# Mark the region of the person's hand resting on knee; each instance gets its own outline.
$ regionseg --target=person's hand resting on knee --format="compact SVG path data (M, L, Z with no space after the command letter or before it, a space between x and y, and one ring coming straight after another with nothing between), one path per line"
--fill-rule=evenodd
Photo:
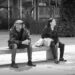
M22 44L29 45L30 44L30 40L27 39L27 40L22 41Z

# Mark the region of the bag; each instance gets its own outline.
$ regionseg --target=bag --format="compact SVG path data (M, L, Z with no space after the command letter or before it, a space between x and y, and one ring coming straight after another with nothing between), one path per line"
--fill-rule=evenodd
M45 39L41 38L36 42L35 43L32 47L36 47L47 46L49 47L51 43L52 39L50 38L43 38Z
M40 38L38 41L37 40L33 46L34 47L39 47L43 45L43 43L44 39Z
M45 45L43 46L48 46L49 47L51 43L51 41L54 41L50 38L44 38L43 44Z

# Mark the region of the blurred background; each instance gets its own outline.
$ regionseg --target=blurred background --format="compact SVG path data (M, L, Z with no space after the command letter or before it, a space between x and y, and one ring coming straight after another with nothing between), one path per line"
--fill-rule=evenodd
M56 28L60 37L74 37L75 35L75 0L0 0L0 30L9 30L13 24L16 19L23 19L26 23L27 26L30 30L32 35L33 34L39 34L43 31L42 30L47 23L47 20L52 17L53 18L55 18L57 22L57 28Z

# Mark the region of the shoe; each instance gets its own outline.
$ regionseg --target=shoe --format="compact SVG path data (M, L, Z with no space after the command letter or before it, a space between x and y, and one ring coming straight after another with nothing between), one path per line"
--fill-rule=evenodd
M63 59L65 58L60 58L59 61L67 62L66 61L68 60Z
M55 61L56 64L59 64L59 61Z
M37 66L33 64L32 64L31 60L30 62L29 60L27 64L29 66Z
M16 68L18 68L18 65L14 63L15 64L11 64L11 67Z
M59 63L59 62L56 58L54 62L57 64Z

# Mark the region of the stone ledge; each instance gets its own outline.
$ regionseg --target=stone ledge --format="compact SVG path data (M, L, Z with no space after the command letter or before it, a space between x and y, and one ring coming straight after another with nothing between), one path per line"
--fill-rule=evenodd
M1 47L0 50L0 54L7 54L11 53L11 49L10 49L7 47ZM44 51L50 49L47 47L36 47L32 48L32 50L33 52L38 51ZM25 49L17 49L17 53L20 53L27 52L27 48Z

